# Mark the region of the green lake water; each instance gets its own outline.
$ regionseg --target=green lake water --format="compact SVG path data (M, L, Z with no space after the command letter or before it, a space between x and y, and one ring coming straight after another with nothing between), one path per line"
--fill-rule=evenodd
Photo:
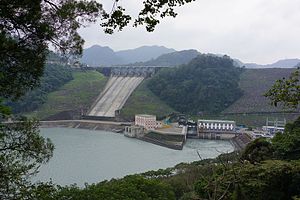
M85 183L94 183L102 181L106 179L117 178L122 177L129 174L133 174L163 168L171 167L182 162L190 162L198 160L197 149L202 158L213 158L220 154L220 152L230 152L234 150L229 141L200 140L196 139L187 140L183 150L174 150L159 146L135 139L125 137L121 134L103 131L95 131L80 129L58 128L41 128L41 135L51 139L55 146L54 155L52 159L45 165L40 168L40 172L34 180L48 181L51 179L55 184L66 185L76 183L81 186Z

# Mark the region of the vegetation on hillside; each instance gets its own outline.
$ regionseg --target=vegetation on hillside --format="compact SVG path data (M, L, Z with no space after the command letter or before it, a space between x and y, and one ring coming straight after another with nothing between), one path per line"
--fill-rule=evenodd
M69 119L79 117L82 111L86 111L100 93L106 84L107 78L98 72L94 71L88 71L86 72L73 72L74 79L70 81L55 91L47 94L47 100L43 105L33 112L29 113L30 116L34 116L39 119L43 119L50 118L55 115L57 119Z
M12 101L8 102L8 106L12 107L13 114L14 113L21 113L30 112L35 110L39 108L42 104L46 102L47 98L47 94L51 92L56 90L63 85L73 79L72 73L70 68L68 66L56 64L46 64L44 74L41 79L41 82L39 87L31 91L30 91L20 98L18 101L14 102Z
M239 77L243 69L235 67L232 60L227 56L219 57L208 55L199 55L188 64L176 68L168 69L164 69L158 72L149 82L149 87L151 91L173 108L181 112L186 113L196 114L200 112L205 113L217 113L222 111L229 106L241 96L242 92L238 86Z
M175 110L162 101L154 94L149 90L148 85L149 81L148 80L144 80L135 90L130 96L121 110L121 117L128 120L133 120L135 114L151 114L155 115L159 118L160 118L169 114L175 111Z

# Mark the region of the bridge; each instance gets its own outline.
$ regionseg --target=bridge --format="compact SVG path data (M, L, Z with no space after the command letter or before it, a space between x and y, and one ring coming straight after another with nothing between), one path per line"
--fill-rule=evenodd
M141 76L148 77L154 75L159 69L169 67L171 66L113 66L109 67L98 67L93 69L96 69L105 75L108 76L114 75L115 76Z
M151 76L155 73L158 68L154 67L138 67L124 66L122 67L111 67L103 68L104 71L109 69L109 71L106 71L110 77L106 84L105 88L99 95L86 114L83 118L90 119L94 119L115 118L116 114L124 105L131 94L145 78Z

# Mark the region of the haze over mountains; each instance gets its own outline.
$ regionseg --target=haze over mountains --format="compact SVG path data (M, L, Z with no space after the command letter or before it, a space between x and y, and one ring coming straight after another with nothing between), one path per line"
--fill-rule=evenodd
M283 59L271 64L261 65L254 63L245 63L244 66L248 68L290 68L294 67L300 63L300 59L294 58L296 59Z
M104 47L97 45L95 45L89 48L85 49L84 48L82 59L81 57L81 62L87 64L91 66L95 66L116 65L132 63L137 62L142 62L157 58L158 57L163 54L174 52L177 50L169 48L168 48L161 46L143 46L138 48L126 50L119 51L115 51L109 47Z
M95 45L89 48L84 49L82 59L81 57L81 62L94 67L106 66L119 65L133 65L156 66L174 66L184 64L186 64L201 53L193 49L180 51L162 46L144 46L133 49L117 51L115 51L109 47L105 46ZM293 59L283 59L271 64L264 65L253 63L244 63L238 59L233 58L236 66L244 66L247 68L292 68L300 64L300 59L295 58ZM222 56L218 54L209 54L211 55Z

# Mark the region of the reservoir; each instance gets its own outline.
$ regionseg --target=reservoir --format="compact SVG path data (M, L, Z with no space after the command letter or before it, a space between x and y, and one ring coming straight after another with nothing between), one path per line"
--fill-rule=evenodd
M38 175L34 178L35 180L46 181L52 180L54 184L67 185L75 183L82 187L86 183L94 183L113 178L119 178L131 174L139 173L151 170L156 170L162 168L172 167L181 162L190 162L199 160L198 151L202 158L211 158L215 157L221 153L233 152L233 148L229 141L213 140L187 140L183 150L173 150L135 139L125 137L121 134L103 131L94 131L81 129L61 128L41 128L41 135L52 140L55 146L54 154L48 163L42 166Z

